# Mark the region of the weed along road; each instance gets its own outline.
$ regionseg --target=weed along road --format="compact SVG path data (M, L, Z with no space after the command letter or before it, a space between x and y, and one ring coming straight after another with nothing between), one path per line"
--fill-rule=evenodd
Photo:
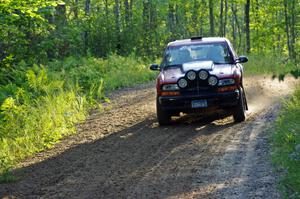
M205 117L186 116L175 118L171 126L159 127L156 121L155 110L155 91L154 84L141 86L137 88L118 91L112 95L112 108L102 113L95 113L83 124L79 125L78 134L68 137L54 147L22 162L14 172L18 180L13 183L0 185L0 197L35 198L276 198L280 197L276 189L276 176L272 171L272 166L269 159L268 133L280 107L280 99L288 95L293 90L294 80L288 78L281 83L268 77L256 76L244 78L245 89L249 105L246 122L240 123L234 123L232 118L224 115Z

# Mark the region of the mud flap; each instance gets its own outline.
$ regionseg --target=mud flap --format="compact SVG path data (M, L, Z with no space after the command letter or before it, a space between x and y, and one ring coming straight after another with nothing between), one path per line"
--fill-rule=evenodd
M244 97L246 108L246 110L249 110L248 107L246 95L243 85L242 86Z

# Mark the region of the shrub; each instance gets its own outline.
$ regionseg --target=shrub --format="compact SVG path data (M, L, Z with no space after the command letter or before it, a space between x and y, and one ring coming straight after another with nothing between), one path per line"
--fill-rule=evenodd
M143 64L143 61L132 56L126 58L115 55L111 55L106 59L97 59L92 57L80 58L70 57L62 61L54 61L45 66L34 65L30 68L26 63L22 62L16 67L20 70L13 71L15 82L2 85L0 85L0 173L3 173L0 181L6 182L13 179L9 174L11 169L16 163L24 158L51 147L63 137L72 134L76 132L76 124L84 120L91 108L99 107L100 100L105 99L105 93L118 88L125 87L148 81L153 80L155 74L149 71L147 67Z

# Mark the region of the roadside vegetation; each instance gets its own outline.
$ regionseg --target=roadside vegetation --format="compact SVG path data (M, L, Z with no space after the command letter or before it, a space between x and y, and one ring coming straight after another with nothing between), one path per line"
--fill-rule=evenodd
M280 187L283 193L285 198L300 198L300 123L299 125L300 117L300 86L298 86L295 92L290 99L284 102L284 107L279 117L276 122L275 127L275 132L272 136L272 157L274 162L282 173L282 178L280 182Z
M100 111L102 110L101 101L109 101L105 97L105 93L115 89L132 86L141 83L153 80L154 74L150 72L142 60L132 56L126 58L115 55L110 55L107 59L93 58L85 58L77 59L73 57L66 58L62 61L56 61L50 62L47 66L39 65L27 65L24 61L18 65L19 69L14 76L17 79L12 83L0 86L0 153L0 173L5 173L0 178L2 182L13 180L13 176L9 175L9 171L18 161L35 153L51 147L62 138L71 134L76 133L76 124L85 120L88 115L89 110L96 108Z
M296 63L288 59L281 55L271 54L257 54L253 53L248 55L249 60L250 61L242 65L246 68L244 68L245 74L249 76L254 75L268 75L273 77L274 78L279 78L280 80L284 80L285 75L289 74L297 78L298 77L300 76L300 73L299 69L300 67L299 63Z

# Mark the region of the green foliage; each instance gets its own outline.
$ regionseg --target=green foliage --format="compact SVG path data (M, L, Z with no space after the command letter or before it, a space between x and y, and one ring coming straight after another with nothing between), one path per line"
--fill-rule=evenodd
M148 57L160 56L167 42L173 39L187 38L195 35L210 36L227 36L241 53L245 52L244 10L245 0L239 0L229 1L221 6L220 1L213 1L213 14L215 35L210 35L210 14L208 1L200 0L186 1L182 0L170 1L126 1L122 2L118 1L82 1L30 0L25 1L17 0L5 0L0 2L0 19L1 23L0 36L0 50L1 70L8 70L23 59L28 63L45 63L50 59L61 59L71 56L86 56L88 52L93 56L100 57L105 57L112 53L116 53L125 56L134 53L139 56ZM294 54L296 55L290 58L299 59L299 43L297 39L299 32L299 17L300 9L295 0L275 0L271 1L263 0L260 1L251 1L250 18L251 51L255 53L279 53L285 57ZM86 9L86 2L90 2L89 9ZM285 13L284 1L286 4L288 13ZM116 7L120 9L117 13ZM11 78L4 76L9 80Z
M0 31L1 45L4 49L1 49L0 56L5 56L4 63L1 63L2 67L4 65L8 66L12 61L10 57L18 61L25 58L35 57L40 54L38 43L49 35L51 29L50 25L45 18L49 7L54 7L57 5L56 1L40 0L31 1L11 0L5 0L0 2L0 15L1 27Z
M300 198L300 146L300 127L299 123L300 119L300 88L298 85L298 88L290 100L285 101L284 108L280 116L276 122L275 133L272 138L272 154L273 160L283 172L283 176L280 184L284 194L285 198Z
M126 58L115 55L110 55L108 59L84 58L79 59L74 57L69 57L62 61L52 61L47 67L35 65L29 67L24 63L20 63L25 72L19 77L15 84L11 83L6 85L0 86L0 173L3 173L0 181L5 182L13 180L13 176L9 174L10 169L20 160L35 153L51 147L65 136L75 133L76 131L75 125L85 119L90 109L101 107L100 101L105 100L105 93L115 89L153 80L155 74L149 71L142 61L132 56Z
M297 78L299 76L298 73L300 69L300 65L295 63L288 60L282 56L274 54L250 54L248 57L250 62L243 64L245 68L244 68L246 76L247 75L257 75L266 74L273 75L274 79L276 77L282 80L283 80L285 75L289 73L295 77Z
M17 87L11 97L7 97L2 104L0 110L0 169L1 173L10 168L18 160L40 151L51 146L64 136L75 133L75 124L85 119L87 108L87 103L84 96L78 96L76 90L65 90L61 87L63 82L48 79L46 70L41 67L36 75L32 70L28 70L27 75L27 80L25 80L23 87Z
M97 99L95 100L103 99L105 92L117 89L122 87L126 87L136 85L136 84L148 81L153 80L155 74L149 71L148 68L141 59L136 57L132 55L128 57L123 57L116 55L112 54L106 59L102 59L90 57L78 59L74 57L69 57L63 61L57 61L48 64L50 68L57 73L63 74L66 82L71 82L71 85L77 84L81 89L85 91L90 99Z

